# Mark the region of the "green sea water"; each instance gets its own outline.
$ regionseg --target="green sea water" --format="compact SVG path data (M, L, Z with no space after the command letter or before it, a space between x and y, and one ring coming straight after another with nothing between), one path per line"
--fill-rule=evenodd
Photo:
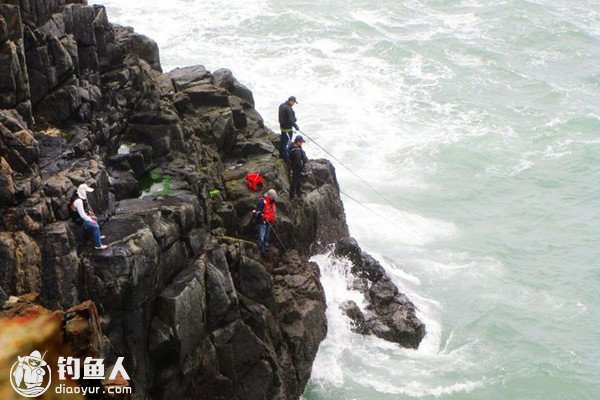
M133 2L107 0L109 17L157 40L164 69L201 63L211 70L226 66L254 92L258 110L272 129L277 130L276 106L293 93L300 103L295 107L301 129L371 183L385 199L337 164L341 188L387 219L383 219L345 197L344 202L352 235L384 264L398 286L415 301L429 332L418 351L402 349L381 340L352 333L337 306L346 299L362 300L359 294L347 289L348 278L345 266L318 255L327 294L329 334L321 346L304 399L309 400L467 399L506 400L600 400L600 2L589 0L469 0L293 1L197 1L189 0ZM326 154L309 141L305 147L310 158Z

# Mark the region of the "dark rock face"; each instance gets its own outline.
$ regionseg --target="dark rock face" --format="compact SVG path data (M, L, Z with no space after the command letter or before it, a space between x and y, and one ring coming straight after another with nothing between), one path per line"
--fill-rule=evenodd
M254 108L253 94L225 68L211 73L202 66L186 67L162 74L157 44L129 28L112 25L103 6L90 5L84 0L13 1L19 5L0 4L0 302L32 291L45 307L67 311L64 332L79 354L90 354L112 360L122 355L137 399L298 399L306 386L320 342L326 337L325 299L317 264L308 262L306 257L349 235L334 169L327 160L310 161L315 178L305 182L303 201L292 204L287 197L289 182L287 166L277 157L278 135L268 129ZM401 318L412 315L404 297L384 280L375 278L367 289L378 318L366 321L371 331L403 338L411 326L401 324ZM258 255L252 211L262 192L251 192L244 179L249 172L258 172L280 193L277 222L266 257ZM96 189L87 198L98 217L109 249L95 251L84 228L69 220L69 202L77 186L85 182ZM365 269L364 276L377 274L375 265Z
M341 304L340 307L341 311L352 321L352 331L361 334L370 334L371 330L367 322L363 313L356 303L352 300L348 300Z
M364 334L371 334L389 341L398 343L404 347L417 348L426 333L425 326L416 316L414 304L409 300L407 296L400 292L381 265L372 257L362 251L354 239L347 238L341 240L336 244L333 255L337 257L345 257L353 264L350 271L358 280L355 285L362 291L368 303L369 315L365 316L358 306L352 301L345 302L342 306L342 310L353 322L353 331Z
M0 304L4 304L10 297L35 292L29 299L52 309L65 310L62 332L78 353L112 360L122 355L137 399L298 399L309 378L318 347L326 335L325 300L317 265L307 261L308 255L348 235L334 169L326 160L314 160L314 170L323 176L319 184L306 183L306 202L293 206L285 194L289 185L287 169L277 157L277 135L265 127L254 107L253 94L225 68L212 73L198 65L162 73L157 43L130 28L111 25L104 7L75 0L0 3ZM251 192L244 181L246 172L260 171L281 194L276 229L287 250L273 238L266 258L258 255L251 212L262 192ZM86 230L69 219L69 200L81 182L96 188L88 197L110 246L105 252L93 250Z

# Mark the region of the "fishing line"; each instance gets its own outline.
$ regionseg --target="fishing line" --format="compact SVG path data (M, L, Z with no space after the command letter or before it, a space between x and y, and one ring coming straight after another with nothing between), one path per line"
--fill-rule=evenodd
M349 167L331 153L312 138L302 131L298 130L301 134L305 136L309 139L327 154L350 172L355 176L374 192L386 203L400 213L400 210L396 207L381 193Z
M350 199L357 203L366 209L370 212L379 217L390 224L394 227L398 229L400 229L400 227L394 222L388 218L378 213L359 200L350 195L346 193L340 189L339 192ZM313 178L316 179L325 184L329 184L329 182L327 182L318 177L316 177L313 173ZM316 181L315 184L316 186Z

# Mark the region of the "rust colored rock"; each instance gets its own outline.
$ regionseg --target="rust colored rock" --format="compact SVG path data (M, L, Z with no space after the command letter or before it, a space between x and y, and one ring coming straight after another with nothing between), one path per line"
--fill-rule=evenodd
M0 311L0 397L4 400L12 400L23 399L13 389L9 381L11 368L19 357L29 356L33 351L39 351L43 356L43 360L48 363L50 370L51 383L49 389L42 395L36 398L44 400L58 399L62 396L56 394L54 389L59 382L68 386L73 386L74 382L66 380L59 381L57 366L58 357L71 355L64 341L63 333L63 321L60 313L52 313L43 307L29 302L37 299L37 295L31 294L12 299L6 304L10 308ZM75 394L70 394L70 399L84 400L82 396Z
M73 350L78 357L82 359L89 356L96 358L101 357L103 353L102 338L102 332L100 324L100 320L96 306L94 302L88 300L67 310L65 314L65 340L72 346Z

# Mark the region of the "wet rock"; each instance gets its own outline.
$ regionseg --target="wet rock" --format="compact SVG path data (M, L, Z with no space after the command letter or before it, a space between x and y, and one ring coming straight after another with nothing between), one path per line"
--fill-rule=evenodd
M317 266L305 257L348 234L333 167L325 161L313 161L317 182L307 180L304 200L292 205L285 194L289 184L287 167L276 157L277 135L268 129L254 107L253 94L225 68L212 74L200 65L161 74L158 49L154 42L128 28L110 25L105 8L78 1L51 1L0 6L0 82L0 203L0 284L6 295L32 290L41 294L27 299L66 310L63 330L79 354L104 352L107 360L124 355L138 398L175 399L298 399L305 388L318 347L326 335L325 300ZM248 172L259 172L281 193L276 226L287 251L273 239L265 256L258 255L256 244L239 236L256 234L250 214L262 192L251 192L243 179ZM68 220L68 202L77 185L85 182L96 189L87 199L100 218L108 249L96 252L85 232ZM139 199L138 183L152 168L170 180L169 191ZM373 293L373 301L382 311L381 322L401 310L388 307L403 300L397 293L390 301ZM10 307L15 313L26 312L34 305L18 303ZM129 154L116 154L121 145L126 145ZM69 309L85 298L95 301Z
M327 323L325 313L325 297L323 289L319 280L320 274L318 267L315 263L309 263L301 259L296 251L289 251L273 271L275 298L279 312L279 320L282 327L283 336L291 351L291 362L296 373L294 383L289 385L287 395L293 398L299 397L309 378L313 362L320 343L325 337L327 333Z
M364 315L358 306L355 302L351 300L347 300L340 305L340 308L344 314L348 316L352 322L352 330L357 333L362 334L367 334L371 333L371 329L368 325Z
M366 327L375 335L381 338L409 348L417 348L426 333L425 326L416 315L416 307L393 283L383 267L372 257L362 251L354 239L347 238L337 242L333 254L337 257L346 257L352 264L351 273L364 283L361 288L369 305L370 310L375 314L366 321ZM356 310L348 303L344 310L356 315ZM364 318L357 317L363 322Z

